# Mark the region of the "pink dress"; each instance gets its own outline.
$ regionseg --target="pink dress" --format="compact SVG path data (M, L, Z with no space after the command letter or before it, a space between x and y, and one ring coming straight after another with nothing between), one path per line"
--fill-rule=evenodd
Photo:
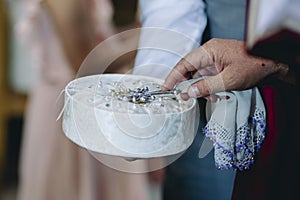
M58 105L56 101L60 93L67 83L75 77L74 71L65 55L57 33L55 31L50 15L40 1L34 0L27 0L26 3L28 11L26 16L21 21L18 28L21 37L31 52L38 67L38 77L29 96L29 100L25 118L25 124L21 154L20 177L18 196L18 200L92 200L96 199L105 200L139 200L148 199L148 178L146 174L137 175L124 173L116 171L105 166L96 160L85 150L74 144L65 137L62 131L61 120L56 121L62 102ZM111 6L109 1L105 0L97 1L97 9L103 9L96 12L109 14L106 6ZM102 35L110 32L111 28L103 26L95 26ZM101 20L96 21L101 24Z

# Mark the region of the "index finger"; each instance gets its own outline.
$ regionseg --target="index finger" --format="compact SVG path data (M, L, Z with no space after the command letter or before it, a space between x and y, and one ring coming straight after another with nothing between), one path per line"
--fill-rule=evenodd
M213 63L211 57L210 57L208 52L206 51L204 47L201 47L197 49L188 54L188 55L180 60L175 66L166 78L162 89L164 90L171 89L178 83L185 80L189 79L190 77L189 78L190 73L194 73L200 68L204 67L209 66Z
M189 76L189 72L193 71L197 71L196 70L195 68L191 68L191 64L186 61L184 57L183 59L181 59L171 71L168 75L163 85L164 88L162 88L166 90L168 89L172 89L177 83L181 82L190 78Z

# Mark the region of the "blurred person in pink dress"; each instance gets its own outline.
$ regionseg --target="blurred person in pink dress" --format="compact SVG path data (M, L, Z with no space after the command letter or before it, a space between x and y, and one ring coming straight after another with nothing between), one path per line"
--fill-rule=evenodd
M116 33L112 20L113 7L109 0L76 1L65 1L51 0L47 1L33 0L24 0L24 7L27 11L25 16L19 21L18 28L19 35L32 55L38 67L38 76L30 94L25 119L25 125L21 153L20 178L18 193L18 200L92 200L96 199L111 200L140 200L147 199L147 181L148 177L144 174L139 175L122 173L107 167L95 159L85 150L80 148L67 139L62 132L61 121L56 119L61 108L56 105L56 100L62 90L69 81L75 78L76 72L85 57L97 43ZM133 45L139 39L137 35L115 44L115 48L122 48L126 45ZM112 68L111 71L118 72L125 72L129 70L129 65L123 64L124 68Z

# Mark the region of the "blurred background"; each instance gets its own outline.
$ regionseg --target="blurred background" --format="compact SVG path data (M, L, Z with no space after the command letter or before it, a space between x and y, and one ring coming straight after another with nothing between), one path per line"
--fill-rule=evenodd
M45 80L42 74L48 71L39 68L41 61L36 59L47 55L47 50L43 50L47 44L47 37L48 37L51 44L51 36L47 36L49 31L54 33L62 45L63 53L72 69L70 74L75 74L82 61L90 50L97 44L112 35L124 30L132 28L139 27L137 4L137 0L124 0L120 1L116 0L111 1L107 0L94 1L69 0L64 1L56 0L38 1L40 0L0 0L0 200L7 200L17 199L17 192L20 180L20 158L22 154L22 145L24 141L24 125L26 121L28 106L31 96L35 94L36 86L41 80ZM121 64L117 63L120 68L113 66L108 70L119 73L126 72L131 69L134 59L135 51L123 59ZM127 41L120 42L119 48L130 43L135 43L139 40L137 34ZM47 28L47 18L44 23L40 18L44 18L43 11L54 25ZM64 80L66 82L75 77L70 76ZM50 55L48 60L54 59ZM42 97L39 101L43 101ZM38 44L45 42L45 44Z
M22 137L23 114L24 114L26 105L27 95L35 75L27 55L21 53L13 31L13 26L15 22L17 12L12 14L12 10L17 8L8 6L8 2L1 0L0 7L0 71L0 120L0 193L2 194L7 191L15 190L18 179L18 169L20 145ZM28 69L27 73L23 73L25 71ZM24 77L29 76L28 79ZM24 53L27 52L23 50Z

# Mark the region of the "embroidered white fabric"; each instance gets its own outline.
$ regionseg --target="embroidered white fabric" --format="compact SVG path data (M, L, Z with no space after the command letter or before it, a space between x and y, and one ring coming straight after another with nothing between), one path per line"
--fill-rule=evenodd
M204 129L204 134L213 141L214 148L215 164L218 169L228 169L232 168L241 170L248 169L254 160L255 154L259 149L265 137L266 121L266 113L263 101L257 88L237 92L236 91L219 93L221 95L226 95L230 97L228 100L222 99L214 103L210 102L207 103L206 111L208 122Z
M192 143L197 131L198 123L197 119L198 111L197 101L193 99L175 104L168 100L158 100L160 104L156 105L157 102L142 104L135 104L120 100L112 95L111 91L113 83L120 83L124 87L132 89L145 84L149 84L149 89L163 80L143 76L120 74L102 74L100 75L93 75L79 78L72 81L65 87L65 102L63 112L63 129L66 136L78 145L94 152L110 155L128 158L135 158L144 159L178 155L185 151ZM155 85L151 86L152 82Z
M197 117L189 111L180 117L183 121L181 129L175 131L179 137L173 140L172 144L158 152L154 151L148 151L143 142L137 138L132 137L132 140L137 140L129 143L120 135L128 138L127 134L120 133L116 140L112 140L112 135L116 135L120 123L126 120L118 120L119 123L114 126L116 117L120 115L109 116L110 111L106 109L95 109L95 106L88 106L90 98L87 94L87 89L81 86L87 86L98 83L100 79L96 76L82 78L77 81L76 93L70 88L70 92L66 96L63 128L67 136L76 143L91 150L108 154L126 157L137 157L142 158L156 157L168 155L175 151L177 152L180 146L180 153L191 144L197 124L193 119ZM257 88L247 90L218 93L223 96L229 96L229 100L221 99L214 103L208 102L206 107L206 111L208 122L204 129L205 135L213 141L215 148L215 163L218 169L228 169L232 168L242 170L249 168L254 160L255 154L259 149L265 137L266 119L266 114L264 104ZM175 127L173 122L166 123L168 131L162 130L160 131L170 133L170 130ZM156 144L163 145L164 140L157 140L149 147L157 149ZM79 96L74 94L81 93L85 100L83 104ZM116 146L122 146L123 151L116 150ZM128 129L130 124L123 123ZM139 155L141 150L146 151ZM114 133L106 135L107 132ZM95 123L91 124L94 118ZM102 75L102 80L106 76ZM108 145L104 145L106 140ZM112 78L112 75L106 75ZM102 141L102 143L95 142Z

